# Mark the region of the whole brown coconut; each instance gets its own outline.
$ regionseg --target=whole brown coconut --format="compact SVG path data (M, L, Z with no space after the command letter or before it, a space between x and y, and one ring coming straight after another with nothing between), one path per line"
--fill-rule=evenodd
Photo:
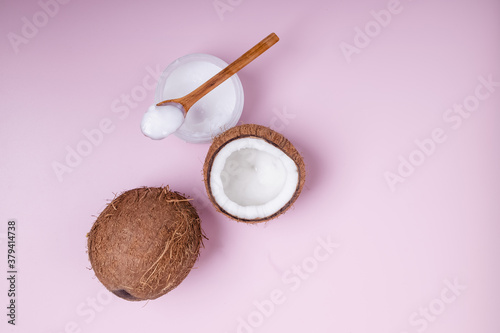
M106 288L119 297L132 301L156 299L178 286L188 274L198 257L202 239L202 232L198 215L195 209L185 197L164 187L153 188L144 187L127 191L112 200L97 218L88 235L88 252L90 261L96 276Z
M239 222L254 223L268 221L277 217L285 212L292 206L299 196L305 183L305 165L302 157L290 141L282 135L267 127L253 124L247 124L234 127L215 137L206 157L203 170L205 185L209 199L217 210L227 216Z

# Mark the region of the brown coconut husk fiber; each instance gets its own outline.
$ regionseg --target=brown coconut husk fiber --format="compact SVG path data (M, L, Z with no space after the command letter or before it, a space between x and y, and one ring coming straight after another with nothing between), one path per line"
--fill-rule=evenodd
M203 235L198 214L187 198L176 192L170 191L168 187L144 187L127 191L112 200L97 218L88 235L88 253L91 264L96 276L106 288L121 298L133 301L155 299L167 293L179 285L189 273L198 257Z
M286 212L292 206L299 196L305 183L305 177L306 173L305 164L302 157L292 143L281 134L267 127L254 124L247 124L234 127L215 137L209 150L206 157L203 170L205 187L209 198L216 210L232 219L240 222L253 223L268 221L277 217ZM212 194L210 182L211 169L215 158L220 150L227 144L232 141L247 137L260 138L280 149L294 161L297 167L299 176L297 187L291 199L277 212L269 216L250 220L241 218L237 216L232 215L223 209L215 200Z

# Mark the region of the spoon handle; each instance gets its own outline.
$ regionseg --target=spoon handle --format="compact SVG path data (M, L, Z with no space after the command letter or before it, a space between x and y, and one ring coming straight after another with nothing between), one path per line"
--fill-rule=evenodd
M265 38L222 70L192 92L181 98L177 99L178 103L182 104L187 113L191 106L215 88L240 70L267 50L279 40L278 36L274 33L272 33ZM161 105L163 102L157 104Z

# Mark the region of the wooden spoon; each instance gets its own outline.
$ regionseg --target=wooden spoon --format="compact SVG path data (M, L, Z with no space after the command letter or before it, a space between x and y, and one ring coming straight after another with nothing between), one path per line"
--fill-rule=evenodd
M279 40L278 36L274 33L272 33L265 38L237 59L219 72L203 84L193 91L183 97L163 101L155 105L160 106L174 103L181 106L186 114L192 106L199 100L215 88L240 70L267 50Z

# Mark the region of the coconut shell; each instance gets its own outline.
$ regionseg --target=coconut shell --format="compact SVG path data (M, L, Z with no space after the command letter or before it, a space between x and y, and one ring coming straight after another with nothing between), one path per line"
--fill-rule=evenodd
M170 191L168 187L149 188L145 187L127 191L112 200L97 218L88 235L88 251L90 262L97 278L109 290L119 297L132 301L155 299L167 293L179 285L189 273L198 257L203 235L198 214L189 201L181 194Z
M209 149L203 166L204 181L208 196L216 210L232 219L240 222L255 223L268 221L277 217L286 212L292 206L299 196L305 183L305 177L306 173L305 164L302 157L292 143L281 134L267 127L254 124L246 124L231 128L214 138L212 144ZM269 216L250 220L240 218L229 213L222 208L216 201L213 196L211 191L210 180L211 171L214 160L220 150L227 144L235 140L248 137L259 138L280 149L289 157L293 160L297 167L298 173L298 181L296 189L291 199L277 212Z

